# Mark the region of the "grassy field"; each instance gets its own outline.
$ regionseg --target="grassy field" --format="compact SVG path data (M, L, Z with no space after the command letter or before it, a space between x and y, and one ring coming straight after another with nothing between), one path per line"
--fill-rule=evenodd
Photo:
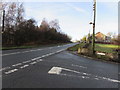
M97 46L109 48L114 48L112 49L116 48L120 47L120 46L111 44L96 44Z
M115 53L117 52L113 50L118 49L119 46L120 48L120 46L116 45L108 44L95 44L95 51L105 52L110 53ZM78 44L72 47L68 48L68 50L75 51L77 51L79 47L82 47L86 44L84 43L80 43L82 44ZM91 45L88 47L91 48L93 46Z
M110 53L116 53L115 50L116 48L117 50L119 46L120 48L120 46L116 45L108 44L95 44L95 50L98 51Z

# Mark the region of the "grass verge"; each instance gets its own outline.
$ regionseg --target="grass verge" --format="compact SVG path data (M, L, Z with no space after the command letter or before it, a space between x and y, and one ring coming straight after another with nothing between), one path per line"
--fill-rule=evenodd
M57 44L49 44L41 45L37 45L25 46L16 46L8 47L4 47L0 48L0 50L7 50L18 49L22 49L33 48L46 47L54 46L59 45L70 44L68 43L59 43Z
M104 44L95 44L95 51L98 51L108 53L116 53L115 49L118 49L120 46L116 45L112 45ZM82 47L87 43L81 43L79 44L78 44L72 47L68 48L68 50L73 51L77 51L78 49L78 48ZM90 44L89 49L91 49L92 45L91 46Z
M78 55L82 55L94 58L98 59L102 59L102 60L115 62L120 63L120 61L117 59L119 59L118 56L118 52L115 50L118 49L119 46L118 45L114 45L102 44L95 44L95 51L98 51L95 53L100 52L105 53L105 55L99 55L97 54L93 55L91 51L92 51L92 45L91 44L87 47L88 51L87 53L81 53ZM82 47L86 45L86 43L82 43L78 44L74 46L67 49L67 50L72 51L77 53L78 49L78 48Z

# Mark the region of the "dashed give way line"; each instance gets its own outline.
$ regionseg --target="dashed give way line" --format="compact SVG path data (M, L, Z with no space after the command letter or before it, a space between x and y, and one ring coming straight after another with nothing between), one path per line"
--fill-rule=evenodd
M65 76L73 77L77 77L86 79L91 78L96 80L100 80L101 79L105 80L116 83L120 83L120 81L118 80L113 79L105 77L103 77L95 75L90 74L83 72L81 72L77 71L64 68L60 67L52 67L48 72L48 74L53 74ZM66 74L62 74L62 72L61 74L62 70L71 72L76 73L79 75L74 75L70 74L72 75Z

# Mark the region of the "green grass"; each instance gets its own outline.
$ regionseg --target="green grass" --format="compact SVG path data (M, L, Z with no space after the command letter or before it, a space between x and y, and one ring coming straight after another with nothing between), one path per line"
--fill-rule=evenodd
M81 43L79 44L78 44L72 47L68 48L68 50L73 51L77 51L79 47L83 47L85 44L86 43Z
M109 53L117 53L113 50L118 49L119 46L118 45L106 44L95 44L95 50L98 51Z
M118 45L106 44L95 44L95 51L97 51L109 53L116 53L114 50L118 48ZM78 44L72 47L68 48L68 50L75 51L77 51L79 47L82 47L86 44L84 43L80 43L82 44ZM87 48L91 49L92 47L92 45L91 45ZM120 47L120 46L119 45L119 47Z
M96 44L97 46L102 47L111 48L115 49L119 47L120 47L120 46L111 44Z

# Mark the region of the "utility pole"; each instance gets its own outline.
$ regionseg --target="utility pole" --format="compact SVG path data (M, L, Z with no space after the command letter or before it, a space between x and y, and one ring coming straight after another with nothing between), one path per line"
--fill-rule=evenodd
M5 14L5 10L3 10L3 14L2 25L2 34L4 31L4 24Z
M92 46L93 56L95 53L95 24L96 12L96 0L94 0L93 9L94 14L93 27L93 37L92 42Z

